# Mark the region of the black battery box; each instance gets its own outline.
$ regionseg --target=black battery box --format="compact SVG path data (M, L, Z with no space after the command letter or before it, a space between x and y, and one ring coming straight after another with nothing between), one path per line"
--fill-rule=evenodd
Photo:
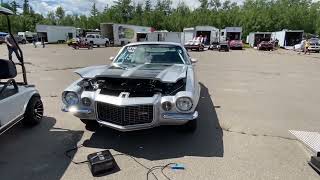
M93 175L94 176L98 176L107 173L117 167L117 165L112 155L109 150L105 150L105 151L98 152L91 154L90 154L87 156L88 162L89 167Z
M320 157L318 152L318 156L312 156L310 161L309 164L310 165L319 173L320 173Z

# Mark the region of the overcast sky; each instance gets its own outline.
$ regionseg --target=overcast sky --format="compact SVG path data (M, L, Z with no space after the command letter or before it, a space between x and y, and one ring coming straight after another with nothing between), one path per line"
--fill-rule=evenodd
M114 0L29 0L30 4L37 13L47 14L48 12L53 11L59 6L61 5L65 10L67 14L89 14L90 12L91 7L94 1L95 1L99 10L103 10L107 5L111 6L112 5ZM191 7L194 8L199 6L199 1L197 0L172 0L173 4L173 6L175 6L180 2L184 2ZM15 0L21 5L22 5L23 0ZM133 0L133 2L144 2L144 0ZM233 2L240 2L243 0L230 0ZM3 2L10 2L13 0L3 0ZM155 0L150 0L155 3L157 1Z

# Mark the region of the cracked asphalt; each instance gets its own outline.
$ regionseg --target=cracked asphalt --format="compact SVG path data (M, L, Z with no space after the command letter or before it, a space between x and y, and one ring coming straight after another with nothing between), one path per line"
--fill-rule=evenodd
M166 168L165 173L172 179L182 180L187 179L214 180L221 179L226 180L271 179L310 180L319 179L319 175L308 166L307 161L310 157L309 152L289 134L288 130L320 131L319 109L320 93L320 54L302 55L290 51L280 50L273 52L261 52L251 49L240 51L232 51L228 53L212 51L198 52L190 52L191 56L198 59L196 66L198 78L202 87L199 111L200 115L199 127L195 134L185 134L180 132L174 127L163 127L136 132L122 133L106 128L101 128L95 132L87 131L79 120L71 115L60 112L61 102L61 93L69 84L78 78L73 72L76 68L109 63L109 57L115 55L120 48L96 48L92 50L73 50L63 45L48 45L45 49L39 48L35 49L30 45L23 46L27 67L29 82L35 84L41 93L45 106L45 118L40 125L30 129L26 128L19 124L0 137L0 179L7 180L20 180L65 179L69 180L88 179L122 179L137 180L146 179L147 170L140 166L131 159L124 156L115 157L120 170L102 177L92 177L87 165L75 165L64 155L65 151L77 144L85 144L72 155L73 161L80 161L85 160L88 154L106 149L110 149L112 153L124 153L136 158L140 162L149 167L175 162L184 164L187 169L180 171L173 171ZM6 46L0 45L0 57L6 57ZM155 171L159 179L166 179L159 171Z

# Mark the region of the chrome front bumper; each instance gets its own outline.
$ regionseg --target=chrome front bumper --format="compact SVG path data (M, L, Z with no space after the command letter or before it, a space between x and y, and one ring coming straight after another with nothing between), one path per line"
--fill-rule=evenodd
M91 119L92 120L96 120L100 125L105 126L121 131L132 131L146 129L152 128L157 126L166 125L182 125L188 122L189 121L194 120L198 118L198 111L196 111L192 113L161 113L159 117L156 112L153 120L152 123L123 126L115 124L108 122L102 121L97 118ZM92 109L84 109L86 108L79 109L75 107L63 107L62 110L64 112L68 112L82 119L86 119L86 117L90 118L91 117L97 117L95 111Z

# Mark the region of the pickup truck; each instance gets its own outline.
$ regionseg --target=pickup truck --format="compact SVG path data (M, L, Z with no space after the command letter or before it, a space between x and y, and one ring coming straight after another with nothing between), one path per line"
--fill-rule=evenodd
M101 35L97 34L87 34L85 38L87 42L88 42L93 45L96 45L98 47L103 46L107 47L111 44L110 43L108 38L103 38Z

